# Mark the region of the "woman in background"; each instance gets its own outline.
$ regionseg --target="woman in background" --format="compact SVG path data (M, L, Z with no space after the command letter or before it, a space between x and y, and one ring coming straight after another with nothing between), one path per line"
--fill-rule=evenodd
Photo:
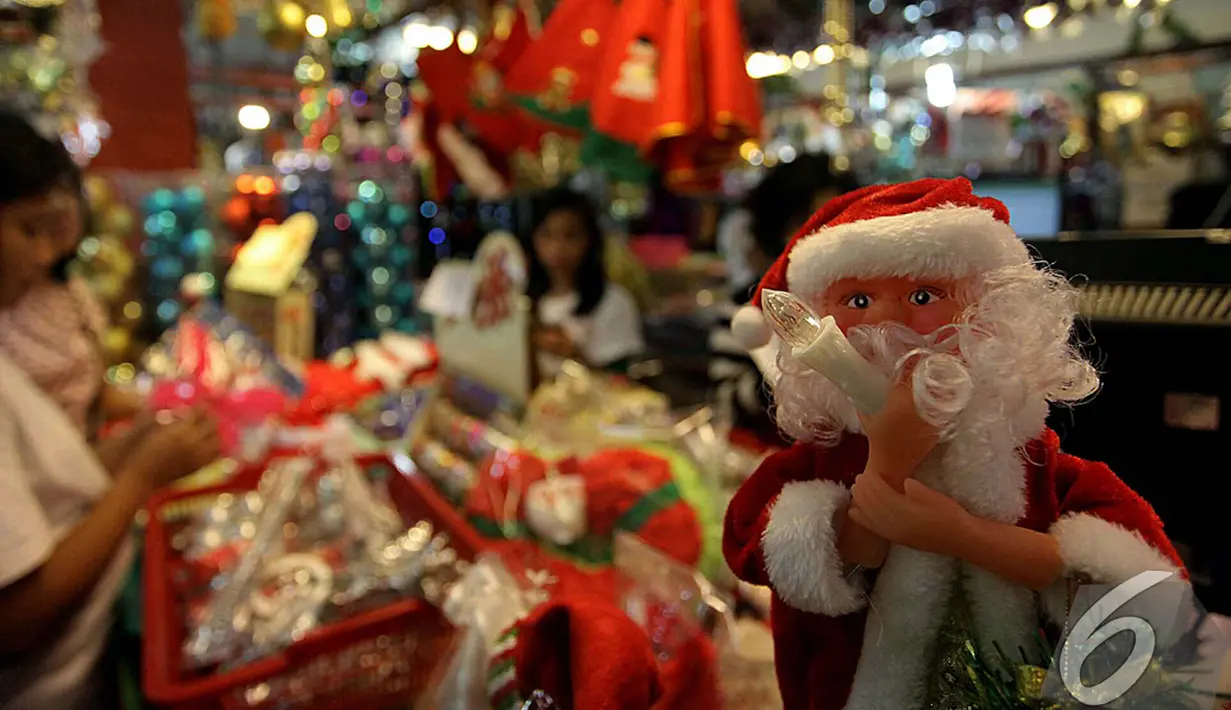
M595 208L587 197L569 190L560 189L549 192L538 206L536 222L530 237L528 250L529 268L528 294L533 302L535 321L533 339L541 375L545 378L557 375L563 360L574 360L597 369L623 371L631 359L645 351L640 314L632 297L626 290L608 280L604 265L604 243Z
M201 413L193 413L170 423L138 422L130 433L104 450L91 450L73 411L59 403L9 356L9 348L0 348L0 706L8 710L66 710L110 708L117 699L105 690L109 677L98 664L110 629L111 613L132 559L129 533L135 514L155 490L219 457L217 425ZM66 257L75 252L81 196L72 163L60 142L44 139L19 117L0 114L0 316L29 311L44 319L38 300L58 279ZM84 362L80 313L65 312L58 332L38 327L38 345L56 357ZM71 403L82 402L87 385L66 369L73 382ZM90 371L91 381L101 382L101 372ZM12 326L3 324L0 331L7 337Z
M831 171L829 155L823 154L804 154L791 163L782 163L770 170L749 195L741 209L727 218L726 232L719 237L731 281L731 299L720 307L720 315L710 332L710 380L717 393L717 400L728 409L735 425L758 433L767 438L775 437L777 429L767 411L770 403L760 368L751 355L737 344L730 332L731 318L739 307L748 303L761 277L782 252L791 238L825 202L859 187L852 174Z

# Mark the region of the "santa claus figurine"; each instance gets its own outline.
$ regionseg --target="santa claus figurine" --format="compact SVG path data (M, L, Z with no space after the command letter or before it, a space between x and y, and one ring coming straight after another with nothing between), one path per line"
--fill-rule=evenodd
M910 710L942 704L955 675L935 672L965 637L989 655L996 644L1013 658L1033 649L1043 619L1063 623L1073 582L1119 583L1149 570L1185 573L1152 508L1104 466L1060 452L1057 436L1044 425L1050 405L1079 401L1096 391L1098 375L1071 344L1077 293L1061 276L1037 267L1011 228L1004 204L974 195L969 181L928 179L906 184L868 187L831 201L807 223L762 281L752 305L734 319L735 336L751 349L771 342L764 311L786 292L832 322L885 383L884 396L871 407L806 364L798 347L779 347L780 374L774 385L777 422L797 443L767 459L732 499L725 520L724 555L738 578L772 588L777 672L786 710Z

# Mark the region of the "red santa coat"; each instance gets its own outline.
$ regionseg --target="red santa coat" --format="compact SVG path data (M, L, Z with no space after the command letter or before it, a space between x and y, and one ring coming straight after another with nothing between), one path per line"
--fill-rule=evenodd
M1023 448L1017 461L1002 472L980 470L978 475L946 475L945 471L920 469L919 480L957 499L971 513L1051 534L1058 541L1067 574L1054 588L1039 595L960 561L895 545L872 584L863 571L844 578L832 518L849 500L849 488L866 463L867 443L861 436L847 436L831 450L799 444L768 458L736 494L726 513L723 547L728 564L741 580L773 588L772 620L778 677L786 710L912 710L923 703L936 636L947 615L955 584L964 584L980 645L999 642L1007 650L1024 645L1039 626L1040 611L1062 621L1068 602L1067 578L1116 584L1146 570L1182 571L1180 562L1152 508L1101 463L1088 462L1061 452L1057 435L1049 430Z

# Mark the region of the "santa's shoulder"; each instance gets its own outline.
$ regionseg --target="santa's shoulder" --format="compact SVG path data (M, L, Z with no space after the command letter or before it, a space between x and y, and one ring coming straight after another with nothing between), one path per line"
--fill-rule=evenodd
M1022 451L1027 473L1027 485L1033 508L1045 501L1048 507L1056 507L1055 513L1059 514L1076 505L1081 506L1103 504L1111 502L1130 503L1136 506L1148 508L1148 504L1120 479L1108 465L1100 461L1087 460L1063 451L1059 435L1047 428L1041 435L1024 446Z

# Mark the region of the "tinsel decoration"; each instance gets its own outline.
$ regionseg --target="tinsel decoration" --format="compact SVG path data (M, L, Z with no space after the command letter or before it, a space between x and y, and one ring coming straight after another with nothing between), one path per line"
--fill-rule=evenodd
M415 290L412 280L415 271L417 252L417 230L408 204L412 203L411 195L397 195L398 186L391 184L382 185L373 180L364 180L356 186L354 196L345 209L351 228L358 237L351 254L352 264L360 275L357 286L357 337L374 339L381 331L392 329L409 333L418 332L420 328L415 307Z
M109 328L103 335L103 348L108 364L117 364L134 359L139 346L134 343L134 331L144 312L133 277L135 269L134 249L130 242L134 224L133 212L125 205L115 202L111 185L102 179L92 175L85 182L91 229L79 246L76 273L88 283L108 318Z
M61 3L37 3L0 0L0 95L20 110L33 116L41 129L50 134L62 137L79 162L86 163L98 153L110 128L99 119L96 101L89 87L89 68L101 53L102 47L99 35L100 19L94 0L67 0Z
M144 239L141 249L147 260L149 273L148 277L146 310L152 315L152 325L159 332L175 323L182 310L180 298L182 280L188 274L200 274L196 287L204 296L217 288L216 261L217 249L216 236L209 223L204 193L199 187L191 186L181 190L159 189L148 195L143 201Z
M1037 632L1034 649L1017 648L1017 658L1012 658L997 644L990 659L974 640L970 609L960 592L952 602L950 618L942 628L938 644L938 662L929 686L925 710L1078 710L1087 706L1070 697L1057 699L1047 680L1055 661L1051 644L1043 632ZM1207 710L1211 700L1198 701L1199 694L1184 677L1186 668L1195 662L1195 635L1195 631L1173 648L1155 658L1131 692L1110 706L1123 710ZM1116 669L1096 667L1095 663L1086 662L1083 677L1106 678ZM1134 640L1129 636L1109 639L1106 643L1128 642L1123 652L1102 654L1104 660L1125 658Z
M296 168L292 157L281 160L275 158L280 170L290 173L282 181L288 192L290 212L308 211L316 217L319 227L309 260L309 268L317 275L319 286L315 296L317 351L321 356L329 356L355 340L355 323L354 304L357 288L346 255L354 249L352 220L345 210L346 203L338 199L330 179L330 172L311 169L301 171Z

